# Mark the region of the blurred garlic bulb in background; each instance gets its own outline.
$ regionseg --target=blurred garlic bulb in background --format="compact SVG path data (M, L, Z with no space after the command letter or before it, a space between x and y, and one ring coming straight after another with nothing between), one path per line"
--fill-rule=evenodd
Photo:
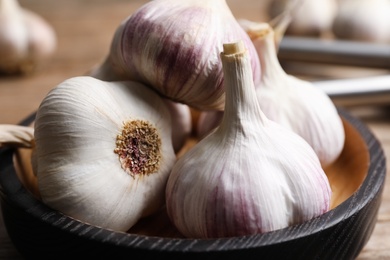
M128 79L142 82L152 87L164 96L174 101L202 110L224 110L224 92L222 67L219 61L219 55L223 43L241 39L247 44L251 58L254 80L258 83L260 76L260 68L258 57L249 37L237 22L225 0L214 0L210 1L198 0L157 0L148 2L137 10L120 25L114 35L110 51L105 61L91 71L89 75L106 81Z
M39 189L43 202L54 209L84 222L118 231L127 231L141 218L159 210L165 202L165 192L166 182L176 157L172 148L170 114L162 98L150 89L137 82L105 82L89 77L77 77L66 80L49 92L38 108L34 127L35 147L32 157L33 170L37 177Z
M10 74L31 72L53 54L56 48L57 41L54 29L40 16L28 10L22 8L19 4L17 0L0 0L0 73Z
M268 7L267 12L271 19L280 14L287 9L292 8L291 13L292 19L285 33L289 35L306 36L320 36L324 33L330 31L337 9L337 0L271 0Z
M339 0L339 8L332 27L333 32L336 37L340 39L384 43L390 41L390 0Z

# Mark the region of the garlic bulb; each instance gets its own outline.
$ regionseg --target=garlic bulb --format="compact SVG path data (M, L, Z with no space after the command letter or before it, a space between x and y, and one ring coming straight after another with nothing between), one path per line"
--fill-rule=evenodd
M386 0L339 0L339 7L332 28L333 33L336 37L341 39L362 41L375 42L390 42L390 1Z
M119 231L126 231L142 217L153 213L164 204L164 195L167 178L176 158L172 147L170 115L161 97L147 87L135 82L105 82L89 77L75 77L65 81L52 90L43 100L37 112L35 124L35 137L36 147L32 163L37 176L39 189L43 202L51 207L77 219L94 225Z
M262 109L269 119L273 120L292 130L301 136L312 146L324 167L334 162L339 156L344 148L345 136L344 126L335 106L327 94L313 85L309 82L287 74L280 65L273 41L273 31L270 26L267 30L259 31L258 38L253 41L258 51L263 71L261 85L257 90L258 98Z
M36 14L28 10L21 8L17 0L0 0L0 72L9 74L16 73L26 73L33 70L45 60L52 55L56 48L56 36L54 30L46 21Z
M177 102L186 104L195 108L207 110L224 109L224 91L222 70L218 55L223 42L229 42L241 38L247 44L252 60L253 76L256 83L260 77L260 71L258 57L249 37L237 22L225 0L180 0L154 0L146 3L123 22L116 31L112 43L111 50L105 62L91 71L89 75L104 80L128 79L142 82L156 89L160 94Z
M313 149L300 137L291 131L267 119L259 107L253 82L249 55L242 42L234 44L224 44L224 51L221 55L226 89L226 103L223 120L219 127L179 158L173 168L168 180L166 192L166 203L168 215L173 223L184 236L194 238L208 238L238 236L265 232L282 228L311 219L329 210L331 191L328 180Z
M332 23L337 11L338 5L337 0L297 0L293 1L289 0L271 0L269 4L267 12L272 19L289 8L293 8L291 21L285 33L291 35L310 36L319 36L322 34L331 30Z

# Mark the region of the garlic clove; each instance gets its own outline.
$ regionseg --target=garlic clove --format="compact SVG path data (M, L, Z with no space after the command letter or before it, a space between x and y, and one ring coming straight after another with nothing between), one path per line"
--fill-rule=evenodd
M232 48L225 43L221 56L225 78L226 94L226 102L223 119L219 127L178 159L173 168L168 180L166 192L166 202L168 215L173 223L184 236L191 238L209 238L247 235L271 231L311 219L329 210L331 191L328 180L313 149L300 136L268 119L261 110L257 100L251 70L250 59L247 51L243 49L243 44L233 44Z
M339 7L332 26L332 31L337 38L348 40L352 40L372 42L385 43L390 42L390 2L387 0L339 0Z
M260 79L260 71L258 57L249 37L237 22L225 0L204 1L200 0L158 0L148 2L140 8L123 22L116 32L112 44L110 53L104 63L91 71L89 75L104 80L112 80L116 78L124 78L142 82L152 87L164 96L176 102L182 103L198 109L211 110L222 110L224 106L224 97L223 76L218 54L221 50L222 42L230 42L239 38L245 41L252 57L253 76L256 83Z
M89 77L75 77L65 81L52 90L43 100L37 112L35 124L35 137L36 147L32 163L37 176L39 189L43 202L49 206L79 220L98 226L118 231L126 231L142 217L157 211L164 203L164 193L167 179L176 157L172 148L170 115L161 97L146 87L137 82L105 82Z
M30 72L52 55L56 48L56 37L54 29L42 18L36 14L28 10L22 8L19 4L17 0L0 0L0 71L8 74L17 73L25 73Z

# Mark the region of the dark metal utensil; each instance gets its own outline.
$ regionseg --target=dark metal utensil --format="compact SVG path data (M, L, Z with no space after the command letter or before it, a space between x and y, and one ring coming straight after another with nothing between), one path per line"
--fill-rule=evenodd
M390 75L382 75L378 76L373 76L361 78L329 80L312 82L316 85L315 86L320 88L326 92L334 102L336 105L347 106L370 105L390 105Z
M321 64L341 65L381 69L390 69L390 45L384 44L332 39L323 39L306 37L284 36L279 46L278 57L281 61L303 62ZM347 106L370 105L390 105L390 75L380 75L360 78L340 79L312 82L318 87L324 90L332 99L338 105Z
M390 45L373 43L362 42L342 40L323 39L304 37L284 36L280 44L278 54L279 59L285 61L295 61L319 63L325 63L339 65L357 66L375 68L385 68L390 69Z

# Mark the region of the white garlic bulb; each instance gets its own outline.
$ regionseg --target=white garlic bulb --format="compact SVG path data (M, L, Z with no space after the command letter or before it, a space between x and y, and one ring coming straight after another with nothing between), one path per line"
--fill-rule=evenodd
M333 163L339 156L344 148L345 138L345 133L342 121L334 104L327 94L309 82L287 74L280 65L274 43L273 29L270 26L266 29L258 32L258 38L253 40L258 52L263 70L261 82L257 92L258 100L263 111L268 118L290 129L305 139L312 147L318 156L323 167Z
M249 55L241 41L241 44L224 44L224 51L221 55L226 87L226 104L222 123L215 131L203 139L178 159L168 179L166 194L166 203L168 215L173 223L184 236L192 238L208 238L238 236L265 232L282 228L311 219L329 210L331 191L328 180L313 149L300 137L291 131L267 119L260 109L256 96L252 75Z
M390 1L386 0L339 0L339 8L333 23L332 30L335 36L340 39L373 42L383 43L390 42Z
M224 97L223 76L218 54L221 50L222 43L242 39L247 44L252 60L253 75L256 83L260 77L260 71L258 57L249 37L237 22L225 0L180 0L156 0L148 2L137 10L120 25L115 34L112 44L110 53L104 63L91 71L89 75L103 80L128 79L142 82L156 89L160 94L177 102L183 103L195 108L207 110L224 109Z
M37 112L34 132L36 145L32 163L37 177L39 189L43 202L53 208L82 221L98 226L118 231L126 231L136 223L140 218L156 211L165 203L164 199L166 182L176 157L172 148L170 115L161 97L147 87L135 82L105 82L89 77L75 77L65 81L49 92L42 102Z
M53 54L56 48L56 37L54 29L41 17L31 11L22 8L19 4L17 0L0 0L0 72L12 74L13 73L26 73L33 70L45 60Z
M286 34L292 35L309 36L319 36L324 33L330 31L338 6L337 0L271 0L267 10L270 17L273 18L280 14L289 8L293 8L291 13L292 17L291 22L286 30Z

